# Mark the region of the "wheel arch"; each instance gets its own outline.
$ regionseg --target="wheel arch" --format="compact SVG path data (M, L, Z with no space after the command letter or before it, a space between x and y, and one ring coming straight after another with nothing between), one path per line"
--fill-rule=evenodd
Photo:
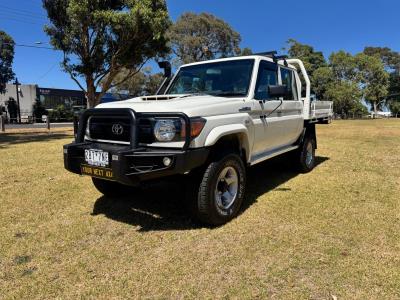
M233 125L229 125L219 126L213 129L209 134L206 139L205 144L206 147L210 147L214 150L219 149L226 149L226 147L231 147L237 150L246 165L250 159L250 146L247 128L243 125L239 124L235 124Z
M302 133L297 143L297 144L301 145L306 137L310 136L314 139L315 143L315 149L317 149L317 145L316 128L315 123L307 123L307 121L304 125L304 128Z

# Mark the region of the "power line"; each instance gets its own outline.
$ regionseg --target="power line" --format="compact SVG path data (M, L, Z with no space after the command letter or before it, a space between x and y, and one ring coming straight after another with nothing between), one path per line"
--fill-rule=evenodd
M16 12L16 13L28 15L37 17L37 16L41 17L46 18L46 16L41 14L32 13L31 11L24 10L22 9L9 7L4 5L0 4L0 7L7 10Z
M57 50L57 49L49 47L41 46L32 45L20 44L15 44L15 46L24 47L33 48L46 49L53 50Z
M29 20L28 21L14 18L13 17L5 16L0 16L0 20L2 19L6 19L12 21L24 23L26 24L41 25L42 25L43 27L44 23L41 23L33 22Z
M48 75L54 68L59 62L57 62L53 64L43 75L39 77L36 81L38 81L42 79Z
M39 20L42 20L47 19L43 16L31 15L23 13L16 11L8 10L10 11L5 10L0 6L1 10L2 9L1 13L7 14L11 14L12 16L28 18Z
M54 50L58 50L57 49L49 47L43 46L31 45L23 44L19 44L15 43L12 45L20 47L37 48L42 49ZM1 44L0 45L10 45L10 43L3 43Z
M3 14L1 15L7 17L16 18L21 20L25 20L35 22L47 22L47 19L41 18L37 17L39 18L29 16L19 15L11 12L1 11L1 7L0 10L0 14Z

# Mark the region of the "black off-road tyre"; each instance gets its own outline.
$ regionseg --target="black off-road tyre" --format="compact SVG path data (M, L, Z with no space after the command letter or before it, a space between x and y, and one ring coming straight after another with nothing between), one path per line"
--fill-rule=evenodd
M210 162L201 170L197 170L188 178L187 189L187 199L191 212L198 221L206 224L215 226L224 224L237 216L244 198L246 179L246 168L240 156L236 154L228 154L222 157L216 158ZM236 193L229 193L229 191L234 191L234 181L235 175L237 178L237 186ZM224 197L225 193L230 196L234 194L230 202ZM226 178L220 178L227 169ZM221 190L221 194L216 195L218 189Z
M141 188L135 187L127 186L114 181L105 180L93 177L92 176L92 181L97 190L104 195L108 197L128 197L138 193L140 189Z
M306 135L304 139L302 145L301 143L300 148L293 153L293 160L294 166L296 170L302 173L307 173L311 171L312 171L315 166L315 155L316 143L315 138L311 135Z

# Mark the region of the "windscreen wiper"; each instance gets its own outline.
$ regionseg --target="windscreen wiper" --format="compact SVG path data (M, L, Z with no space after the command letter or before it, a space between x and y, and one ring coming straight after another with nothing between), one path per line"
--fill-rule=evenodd
M203 95L209 96L214 94L211 94L203 92L198 92L196 93L187 94L177 97L180 98L184 98L194 96L205 96Z
M226 97L233 96L245 96L245 94L243 93L228 91L225 92L213 93L210 95L219 96L228 96Z

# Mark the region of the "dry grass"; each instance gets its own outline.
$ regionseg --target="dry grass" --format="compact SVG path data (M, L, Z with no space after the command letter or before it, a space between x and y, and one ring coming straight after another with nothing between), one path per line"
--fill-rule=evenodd
M123 298L228 298L331 299L333 295L340 299L400 299L400 120L371 120L367 121L338 121L329 126L318 126L318 165L313 172L303 175L293 173L285 161L277 160L260 165L250 170L246 204L242 214L227 225L214 229L198 227L181 208L182 194L179 187L151 187L136 199L108 199L100 195L92 186L89 178L70 174L63 169L62 156L62 145L72 140L71 132L56 131L51 134L19 133L0 135L0 298Z

